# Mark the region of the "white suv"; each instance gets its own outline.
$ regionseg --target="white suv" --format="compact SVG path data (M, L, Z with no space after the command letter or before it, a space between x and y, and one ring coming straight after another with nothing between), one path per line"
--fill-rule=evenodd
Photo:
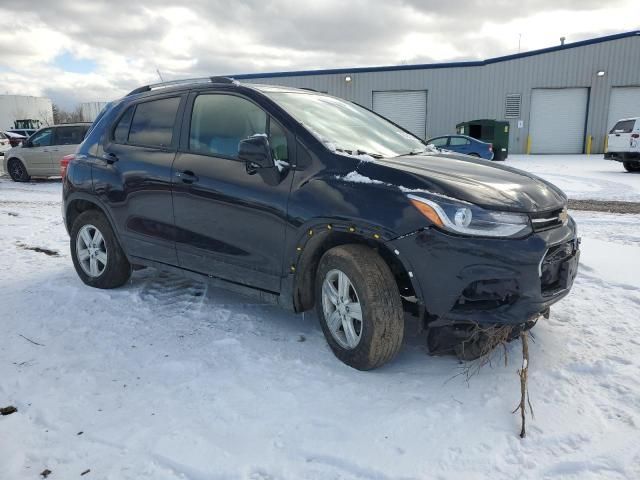
M640 117L620 119L610 131L608 137L607 151L603 158L622 162L625 169L630 172L640 172Z
M57 125L40 129L21 145L5 152L3 163L4 171L8 173L15 182L28 181L31 176L55 176L60 175L60 160L66 155L74 153L91 125L90 123L74 123Z

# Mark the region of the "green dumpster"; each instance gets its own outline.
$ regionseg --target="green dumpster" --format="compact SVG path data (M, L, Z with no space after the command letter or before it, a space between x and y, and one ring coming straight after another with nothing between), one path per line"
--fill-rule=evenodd
M482 119L459 123L456 126L456 133L463 135L467 135L482 141L493 144L494 160L504 160L508 157L509 134L509 122L505 121L500 121L488 119Z

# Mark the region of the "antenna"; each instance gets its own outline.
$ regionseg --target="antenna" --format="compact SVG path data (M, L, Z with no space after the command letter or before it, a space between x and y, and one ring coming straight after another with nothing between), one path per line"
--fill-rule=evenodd
M159 78L161 82L164 82L164 80L158 68L156 68L156 71Z
M521 49L521 43L522 33L519 33L518 36L518 53L520 53Z
M560 38L560 45L563 46L564 46L566 38L567 37L563 36L561 37Z

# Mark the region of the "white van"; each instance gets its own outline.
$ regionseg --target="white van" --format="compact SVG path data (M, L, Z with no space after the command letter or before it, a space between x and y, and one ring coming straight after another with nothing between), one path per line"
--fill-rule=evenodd
M620 119L610 131L608 137L607 151L603 158L622 162L625 169L630 172L640 172L640 117Z

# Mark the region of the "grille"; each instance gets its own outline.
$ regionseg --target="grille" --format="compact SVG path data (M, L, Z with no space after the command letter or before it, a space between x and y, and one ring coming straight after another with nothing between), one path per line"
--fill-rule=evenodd
M555 228L564 224L567 217L566 208L560 208L555 210L530 214L531 221L534 232L537 232Z
M566 276L564 265L566 261L574 255L576 251L576 245L572 242L568 242L551 247L548 251L541 263L540 267L541 289L544 296L552 295L562 290L566 287L563 282Z

